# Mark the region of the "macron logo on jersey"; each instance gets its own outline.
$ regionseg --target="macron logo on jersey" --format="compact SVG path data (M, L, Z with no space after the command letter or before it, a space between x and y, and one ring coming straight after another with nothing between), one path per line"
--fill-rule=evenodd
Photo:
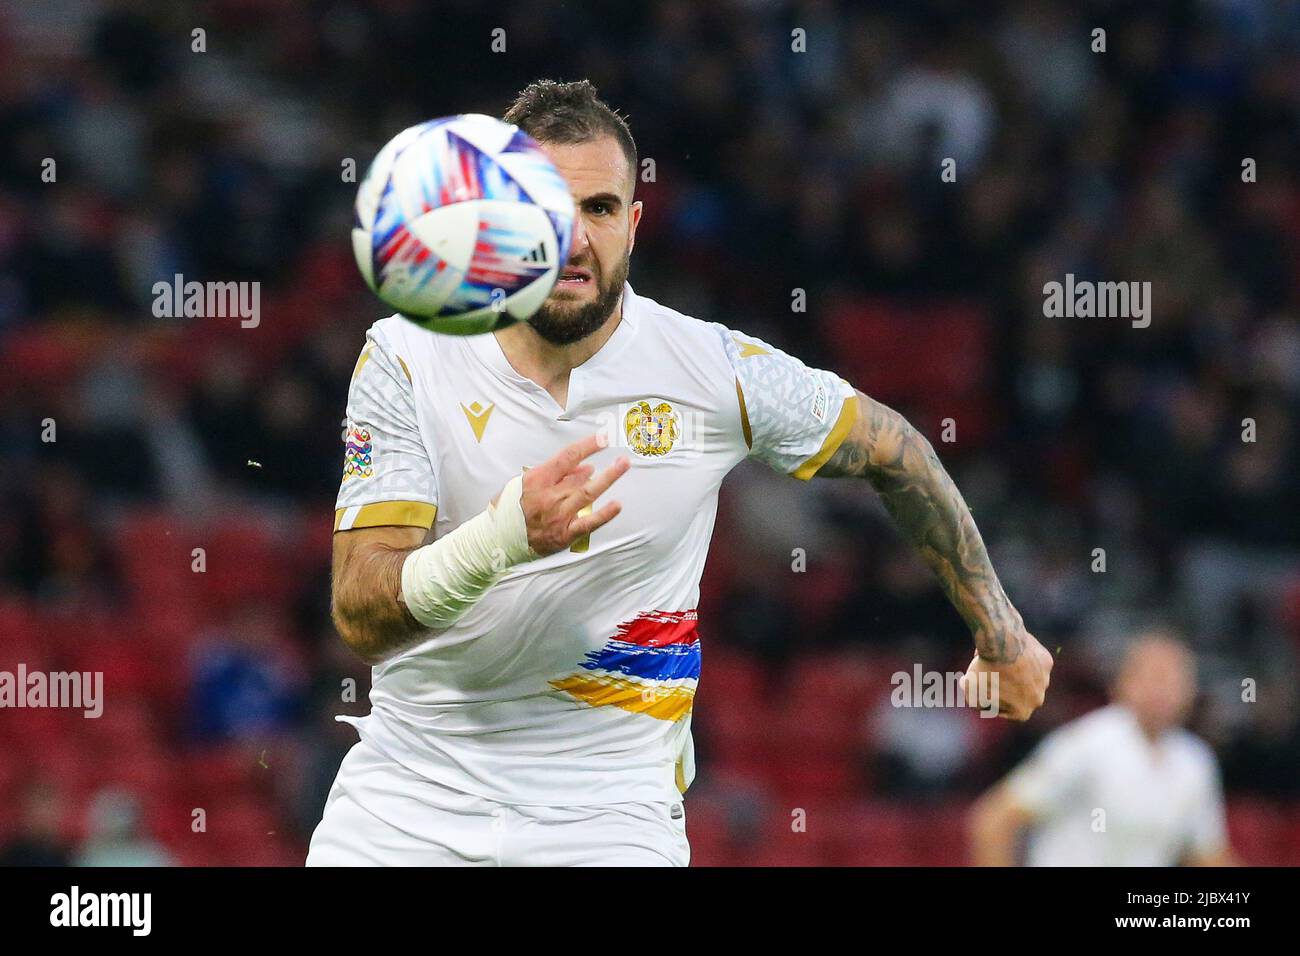
M467 406L462 403L461 407L477 440L480 444L489 419L494 408L494 404L490 403L484 408L480 402L476 401Z

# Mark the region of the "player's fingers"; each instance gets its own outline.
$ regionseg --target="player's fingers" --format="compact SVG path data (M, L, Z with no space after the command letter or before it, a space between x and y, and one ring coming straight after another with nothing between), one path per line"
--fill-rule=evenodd
M584 535L592 533L607 523L621 511L621 503L614 501L606 504L592 513L575 517L569 526L569 531L575 538Z
M630 460L624 456L620 456L616 461L599 475L585 482L580 490L580 495L585 504L593 502L612 486L614 482L630 469Z
M987 685L982 685L981 681L967 673L959 680L960 692L966 706L986 709L991 702L997 704L997 713L1005 713L1006 705L999 699L990 701L987 691ZM1001 695L993 695L999 698Z
M584 462L576 467L558 483L557 488L567 494L581 488L592 476L595 472L595 466Z
M620 458L596 477L589 475L580 482L572 482L567 479L555 487L562 492L558 499L574 513L590 505L612 485L614 481L630 467L625 458Z
M606 447L608 440L603 432L598 432L576 441L562 449L541 465L529 471L535 472L549 484L557 484L583 460L600 449Z

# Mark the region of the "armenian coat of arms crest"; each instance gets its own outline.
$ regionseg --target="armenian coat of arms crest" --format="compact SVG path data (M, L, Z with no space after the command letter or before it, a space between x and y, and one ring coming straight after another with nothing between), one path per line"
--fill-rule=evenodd
M678 417L672 407L666 402L661 402L652 409L648 401L642 400L631 406L625 416L624 423L626 436L629 444L638 455L649 457L663 456L671 450L679 435Z

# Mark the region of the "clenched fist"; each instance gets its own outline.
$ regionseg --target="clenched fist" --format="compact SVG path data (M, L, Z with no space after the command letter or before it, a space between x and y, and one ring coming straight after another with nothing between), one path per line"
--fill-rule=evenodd
M1049 683L1053 660L1052 655L1019 623L1013 633L998 638L997 644L1006 648L1005 660L997 661L987 660L977 653L960 683L970 705L984 707L996 702L999 716L1018 721L1024 721L1043 704ZM980 700L981 696L990 695L996 690L996 701ZM997 675L996 686L990 677L979 678L981 674ZM985 646L977 636L977 646Z

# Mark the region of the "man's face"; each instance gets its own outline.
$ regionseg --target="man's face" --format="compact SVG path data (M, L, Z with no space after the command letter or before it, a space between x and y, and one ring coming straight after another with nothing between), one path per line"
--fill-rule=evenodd
M1118 698L1134 711L1143 725L1153 730L1163 730L1180 724L1194 702L1196 691L1195 661L1187 650L1179 644L1159 636L1151 636L1137 642L1127 653L1117 686Z
M634 173L616 138L605 136L591 141L573 144L540 143L542 148L569 184L577 210L569 259L550 295L529 323L543 338L557 345L579 341L599 329L613 313L628 275L629 261L641 212L641 202L633 202Z

